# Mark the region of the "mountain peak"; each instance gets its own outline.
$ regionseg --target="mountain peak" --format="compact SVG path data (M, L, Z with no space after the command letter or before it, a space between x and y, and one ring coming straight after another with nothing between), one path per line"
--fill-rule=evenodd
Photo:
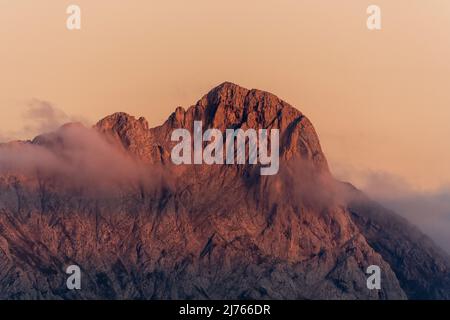
M116 112L98 121L95 127L103 131L106 130L119 130L128 127L137 125L148 128L148 124L147 120L143 117L136 119L135 117L124 112Z
M225 81L223 82L212 89L209 91L214 91L215 89L228 88L241 88L246 89L241 86L235 83L229 81Z
M170 136L174 128L185 128L192 132L194 121L202 121L203 129L211 128L220 129L223 133L227 129L280 129L280 147L281 156L287 159L298 157L308 160L328 172L328 167L325 157L322 152L319 140L312 124L301 112L272 93L256 89L247 89L231 82L224 82L212 89L194 105L186 109L182 107L177 107L164 124L155 128L149 128L147 121L142 117L138 119L124 112L118 112L105 117L96 124L94 128L113 137L117 141L126 149L146 159L156 163L169 156L171 147Z
M151 139L147 120L143 117L136 119L135 117L123 112L117 112L100 120L93 128L97 130L101 133L105 134L110 137L121 145L127 150L140 158L145 157L151 145Z
M249 90L237 84L227 81L224 82L211 89L208 93L208 95L211 94L218 94L228 92L234 92L239 91L248 92Z
M214 104L225 103L228 107L232 107L234 109L239 109L244 107L246 98L251 98L263 102L265 101L269 103L262 103L262 107L269 107L273 106L282 101L277 96L269 92L257 89L248 89L234 83L226 81L220 84L209 91L200 101L206 102Z
M348 186L341 186L328 174L326 160L311 122L299 111L274 95L260 90L249 90L228 82L214 88L187 111L179 106L163 125L149 129L146 120L120 112L107 116L86 132L101 132L98 142L81 131L71 132L69 126L38 138L42 148L25 148L18 150L3 150L0 159L7 158L7 165L16 162L26 170L15 179L8 175L0 176L0 299L29 299L35 297L45 299L150 299L402 299L408 297L420 299L444 299L450 297L449 260L419 232L391 213L361 196L348 204ZM280 147L280 173L276 176L261 177L251 167L238 165L220 166L200 165L173 167L170 157L175 142L170 140L173 130L180 127L192 131L194 121L202 121L203 128L232 129L279 129ZM75 261L83 269L84 289L77 292L60 288L68 278L62 266ZM368 290L366 268L371 265L379 266L383 273L381 290ZM105 147L102 138L115 142L126 151ZM44 148L57 155L47 158Z

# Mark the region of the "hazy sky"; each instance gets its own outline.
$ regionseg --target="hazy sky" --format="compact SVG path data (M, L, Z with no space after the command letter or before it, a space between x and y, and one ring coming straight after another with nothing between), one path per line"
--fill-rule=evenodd
M332 1L328 0L229 0L225 1L205 0L154 1L144 0L38 0L0 0L0 138L30 138L33 128L29 105L48 102L60 109L55 119L83 119L91 123L113 112L124 111L137 116L145 116L151 125L160 124L178 105L190 106L212 87L224 81L231 81L246 87L268 90L300 109L312 120L319 134L325 152L335 173L357 183L369 172L380 172L403 179L417 189L429 190L450 184L450 4L447 0L379 0L375 1L355 0ZM66 9L69 4L78 4L82 11L82 31L66 30ZM380 5L382 12L382 31L369 31L366 27L366 8L371 4Z

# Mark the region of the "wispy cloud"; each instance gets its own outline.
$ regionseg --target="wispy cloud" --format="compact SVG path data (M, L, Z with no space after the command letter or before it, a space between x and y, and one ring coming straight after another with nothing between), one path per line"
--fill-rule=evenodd
M64 191L79 190L89 194L108 193L130 188L142 187L148 190L156 186L165 187L163 180L158 180L159 170L153 166L147 166L135 160L125 152L117 145L111 142L93 128L87 128L81 125L64 126L53 132L40 136L33 144L29 143L14 144L0 147L0 175L26 177L30 187L43 182L53 185L55 190Z
M351 182L358 188L363 191L373 199L404 217L412 223L419 227L422 231L433 239L437 244L450 253L450 186L443 186L435 190L429 190L425 191L419 190L407 182L401 177L390 173L365 170L361 170L349 169L348 167L344 170L340 170L338 175L340 179Z
M89 122L82 117L78 116L68 115L61 109L60 109L51 102L35 98L33 98L25 102L24 107L23 105L24 110L22 113L22 127L14 131L0 132L0 142L5 142L20 139L24 137L31 139L37 135L40 134L53 131L64 124L72 122L79 122L85 124Z

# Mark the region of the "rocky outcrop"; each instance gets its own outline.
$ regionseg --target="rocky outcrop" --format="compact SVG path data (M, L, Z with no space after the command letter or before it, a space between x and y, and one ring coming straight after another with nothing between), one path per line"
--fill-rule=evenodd
M101 195L81 192L82 184L67 189L50 179L31 184L29 179L4 174L0 181L0 297L8 299L36 298L57 299L107 298L116 299L234 299L245 298L268 299L374 299L445 298L448 287L448 266L445 255L428 242L410 233L410 227L395 216L387 215L382 218L371 214L375 207L367 199L359 208L348 202L347 192L332 177L315 131L309 120L299 111L270 93L257 90L248 90L231 83L225 83L212 90L186 111L179 106L160 127L150 128L144 118L137 119L124 113L116 113L101 120L93 128L104 140L142 165L164 171L163 179L171 181L158 182L154 173L142 178L154 183L130 184ZM186 128L192 132L194 120L201 120L205 128L280 129L280 173L274 176L260 176L256 165L171 165L170 152L174 144L169 138L174 128ZM36 138L32 143L66 158L72 153L57 153L62 145L70 149L73 144L67 143L64 134L60 131ZM69 291L65 285L65 268L73 263L79 265L83 271L81 291ZM380 290L368 290L366 268L371 265L379 265L382 271L382 286ZM437 281L424 283L419 274L418 261L424 267L424 272ZM410 252L414 242L414 258L402 256Z

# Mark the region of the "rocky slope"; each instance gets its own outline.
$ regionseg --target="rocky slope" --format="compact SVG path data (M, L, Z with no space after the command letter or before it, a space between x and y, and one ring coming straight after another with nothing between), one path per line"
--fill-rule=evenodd
M27 143L2 146L3 163L0 184L0 299L81 299L90 298L133 299L233 299L240 298L273 299L361 299L450 298L449 259L431 241L404 221L366 198L356 190L333 179L313 126L302 113L270 93L242 88L230 83L225 83L212 90L188 110L178 107L163 125L151 129L144 118L137 119L124 113L116 113L101 120L91 130L76 125L66 126L53 133L42 135ZM170 152L174 144L169 138L174 128L186 128L192 132L194 120L202 120L204 128L280 129L280 172L273 176L260 176L258 165L172 165ZM65 268L73 263L82 268L82 290L72 292L66 288ZM365 269L370 265L379 265L382 271L382 290L367 290ZM30 154L37 160L30 164Z

